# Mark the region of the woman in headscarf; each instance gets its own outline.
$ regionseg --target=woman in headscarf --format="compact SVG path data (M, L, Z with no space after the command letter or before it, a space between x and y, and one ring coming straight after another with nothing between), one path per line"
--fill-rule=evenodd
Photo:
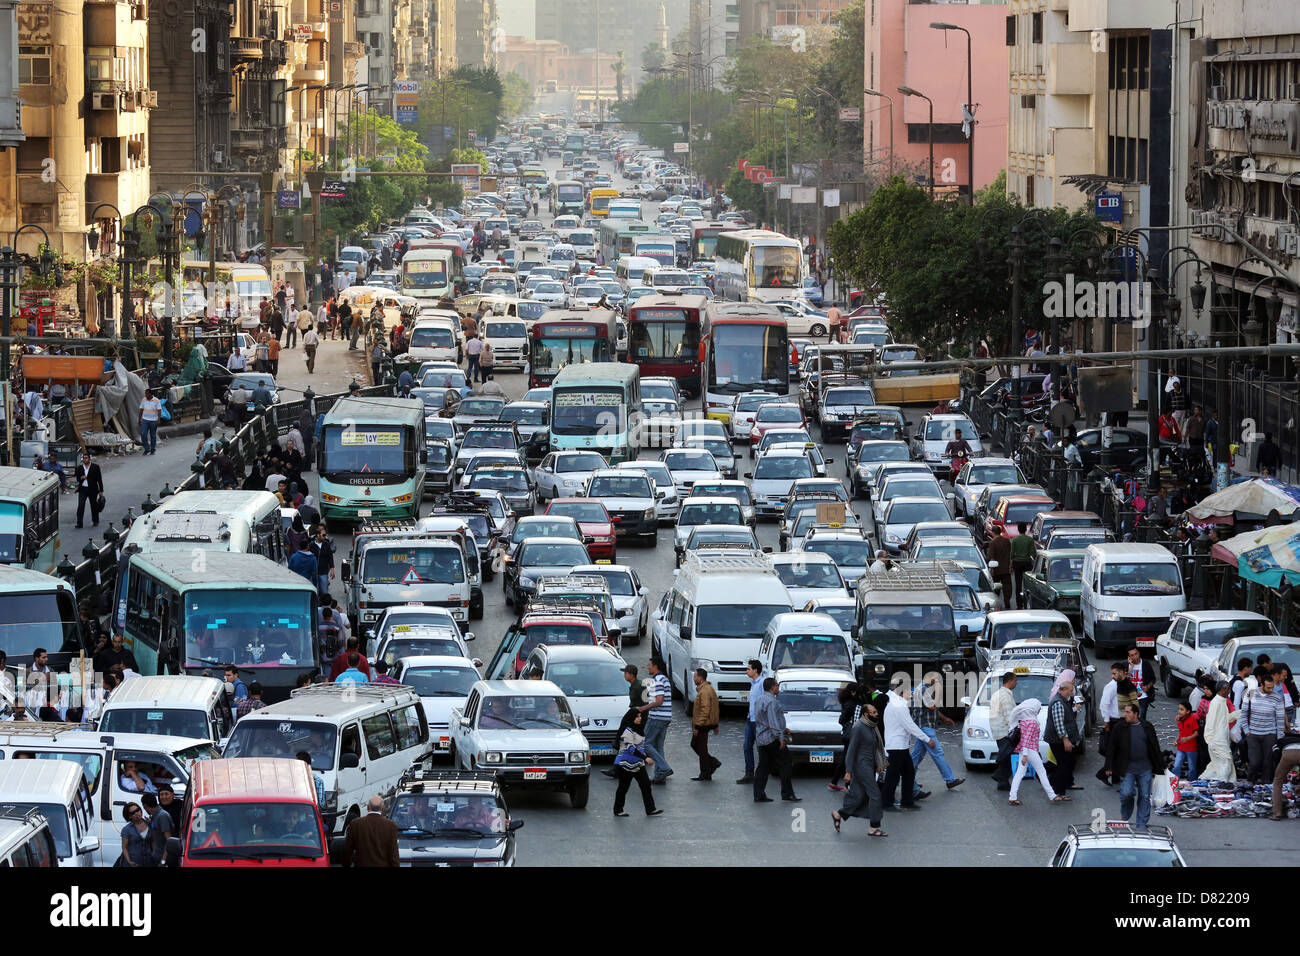
M267 473L265 460L259 456L255 461L242 485L242 490L266 490Z
M1240 712L1232 710L1232 705L1228 698L1229 685L1224 681L1217 681L1215 695L1206 712L1204 727L1205 739L1210 762L1199 778L1235 782L1236 775L1231 746L1230 727L1240 716Z
M1016 706L1010 715L1010 724L1021 731L1019 741L1014 751L1019 757L1009 796L1009 805L1018 806L1023 804L1018 798L1019 787L1028 770L1032 767L1050 802L1068 802L1072 799L1067 795L1057 795L1050 784L1039 750L1040 730L1037 717L1042 705L1038 699L1031 697ZM1057 693L1054 687L1053 696Z
M294 516L292 523L285 534L287 553L291 555L295 554L304 546L310 543L310 536L304 524L303 516L299 513Z
M618 779L613 811L616 818L629 816L624 809L626 794L634 780L638 783L647 816L661 815L663 811L656 808L649 778L646 767L654 762L647 755L644 745L644 715L639 711L628 710L621 725L620 740L622 747L613 764Z
M869 823L868 836L883 837L888 835L881 827L883 808L877 774L884 769L886 760L880 729L879 712L874 704L868 703L862 706L860 717L853 727L846 752L844 781L849 787L841 808L832 812L832 822L838 834L844 819L853 816L867 816Z
M1056 697L1065 683L1075 683L1075 672L1068 668L1061 671L1052 687L1049 699Z

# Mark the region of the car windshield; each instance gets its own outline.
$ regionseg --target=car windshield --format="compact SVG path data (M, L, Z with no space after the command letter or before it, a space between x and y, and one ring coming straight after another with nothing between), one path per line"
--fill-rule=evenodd
M597 502L583 501L565 501L551 504L547 510L549 514L570 517L579 522L606 523L609 519L606 511L602 505Z
M312 769L319 772L333 772L337 742L337 728L329 723L299 720L282 715L272 719L241 719L236 725L223 753L224 758L247 757L272 757L295 758L299 752L307 752L311 758Z
M1134 847L1096 846L1079 847L1073 859L1072 867L1089 867L1166 868L1179 868L1183 866L1171 846L1154 844L1150 846Z
M154 734L195 738L209 738L211 733L204 710L171 707L107 708L96 729L106 733L131 733Z
M525 338L527 333L525 323L521 322L490 321L485 324L485 336L490 339L520 339Z
M891 443L883 445L868 445L864 444L858 449L858 462L881 462L892 461L899 462L908 461L910 457L909 451L905 445ZM857 428L853 434L857 436Z
M402 672L401 683L413 688L420 697L466 697L480 675L473 668L450 665L422 665L408 668Z
M481 835L502 834L506 832L506 815L496 796L488 793L452 793L436 791L421 793L400 793L395 796L389 814L403 839L425 839L441 836L463 839Z
M744 524L739 505L718 503L702 504L693 504L688 501L683 506L678 521L678 526L692 526L712 524L739 525Z
M453 331L449 328L438 326L418 327L412 331L409 342L410 348L451 348L455 346L455 336Z
M1082 529L1074 530L1066 529L1052 531L1048 536L1047 543L1049 548L1058 549L1084 549L1092 544L1105 542L1114 538L1102 529Z
M497 468L490 468L475 472L466 484L466 489L486 489L500 491L507 494L512 493L526 494L529 489L527 476L525 472L517 470Z
M1011 526L1021 523L1029 525L1038 514L1051 511L1056 507L1054 502L1046 501L1033 503L1014 503L1008 504L1003 515L1004 522Z
M198 859L272 859L287 856L306 859L318 859L325 855L320 824L315 807L312 803L210 802L192 809L187 856Z
M949 590L952 596L954 610L971 611L980 609L974 590L967 584L959 584L949 583Z
M1052 582L1081 582L1083 563L1083 555L1065 557L1055 557L1046 561L1046 578Z
M782 635L776 638L773 648L772 668L777 669L784 667L831 667L852 670L852 663L845 640L840 633L828 634L810 634ZM787 710L793 709L788 701L782 700ZM784 698L784 684L781 692Z
M691 496L725 497L734 499L742 505L752 504L752 498L746 485L714 485L702 482L696 482L691 489Z
M885 524L914 524L922 521L941 520L947 520L949 516L945 502L936 500L923 502L904 502L893 505L888 509L885 518Z
M381 656L390 666L402 658L420 656L444 656L459 657L464 652L454 638L448 636L444 638L420 637L396 637L386 643Z
M1101 589L1103 595L1179 594L1182 590L1181 578L1176 564L1159 562L1123 562L1104 564L1101 575Z
M611 659L591 661L559 661L550 663L545 670L545 678L557 684L567 697L623 697L628 693L621 662Z
M865 540L858 540L812 541L807 543L804 550L828 555L839 567L864 567L873 559L873 550L869 542Z
M802 413L797 407L777 404L769 404L759 408L755 420L759 423L788 422L803 422Z
M426 548L410 547L392 548L368 548L365 552L362 580L368 584L408 585L423 584L453 584L465 581L464 563L460 549L455 547Z
M1072 626L1066 621L1023 621L996 625L992 630L991 649L999 649L1005 646L1008 642L1017 640L1040 639L1069 643L1073 637Z
M830 616L842 630L846 632L850 630L855 622L856 609L853 605L846 606L817 606L809 608L810 610Z
M835 565L827 562L809 562L796 560L792 562L778 564L775 569L780 580L788 587L817 588L843 588L843 579Z
M747 638L757 640L762 638L773 616L792 611L788 605L752 605L704 605L697 608L695 631L697 637L714 638Z
M838 698L840 684L833 682L781 681L779 685L779 699L785 712L838 713L841 708ZM842 646L843 638L836 636Z
M1035 674L1018 674L1016 686L1011 690L1015 703L1019 704L1031 698L1037 698L1045 709L1050 702L1051 690L1055 680L1052 676ZM993 695L1001 685L999 680L989 679L982 685L976 700L976 706L989 706Z
M692 470L717 471L716 459L707 451L673 451L666 454L664 458L665 465L672 471L688 471Z
M562 517L557 510L551 512L556 516L550 519L545 516L530 516L518 522L515 527L512 538L515 543L529 537L556 537L580 539L581 536L573 521L566 516Z
M975 545L969 545L943 544L931 542L925 542L917 549L916 560L930 561L935 560L950 560L977 565L983 563L983 555Z
M467 383L464 372L457 369L436 368L427 370L421 378L420 387L448 389L452 388L459 389L465 387Z
M473 415L477 416L486 415L498 416L504 406L504 402L490 399L480 399L466 398L461 401L457 409L459 414Z
M485 699L478 726L483 729L516 729L549 727L564 729L576 729L577 724L565 697L550 695L516 695L512 696L490 696Z
M977 436L977 431L969 421L964 419L939 419L927 421L925 435L925 441L952 441L956 436L956 431L960 429L963 438L969 441L975 440Z
M581 544L549 543L526 542L523 547L519 563L526 567L571 567L575 565L588 563L588 556Z
M813 476L813 469L811 461L804 455L787 455L785 456L763 456L756 465L753 474L754 480L769 479L795 479Z
M665 416L669 417L680 414L680 410L677 402L670 400L643 400L642 407L645 413L658 416Z
M875 397L873 392L866 388L834 388L827 391L824 401L827 406L863 406L875 404Z
M924 477L892 480L882 488L882 499L887 500L897 497L942 497L942 490L934 480Z
M470 429L463 437L461 448L466 449L480 448L491 449L514 449L518 446L513 432L503 429L498 430L486 429Z
M869 653L944 654L956 649L956 632L951 607L944 605L914 606L882 605L867 605L860 636L864 649Z
M1015 465L972 465L966 479L967 484L1012 484L1021 482L1023 477Z
M587 495L591 497L612 497L649 498L653 497L649 477L633 476L602 476L593 477Z

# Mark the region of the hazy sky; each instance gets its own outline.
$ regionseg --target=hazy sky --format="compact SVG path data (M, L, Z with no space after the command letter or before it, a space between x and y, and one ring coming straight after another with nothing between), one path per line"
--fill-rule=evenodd
M507 35L524 37L530 40L535 39L535 0L497 0L496 4L499 24Z

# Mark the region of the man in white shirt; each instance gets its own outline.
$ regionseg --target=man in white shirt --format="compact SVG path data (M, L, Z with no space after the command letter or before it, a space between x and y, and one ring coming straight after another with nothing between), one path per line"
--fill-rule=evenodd
M265 484L266 490L275 493L280 483L287 481L287 475L278 471L272 471L268 476Z
M888 759L888 767L882 789L882 798L885 810L919 810L920 806L914 802L915 767L911 758L911 749L915 740L933 748L936 744L914 721L910 712L910 689L903 679L887 695L887 704L884 716L885 739L884 744ZM903 802L895 804L894 797L901 778Z
M990 736L997 743L998 749L993 777L999 790L1009 791L1011 787L1011 758L1012 746L1008 738L1012 731L1011 715L1016 705L1013 691L1017 683L1017 678L1014 672L1008 671L1002 674L999 688L991 697L989 714Z
M237 345L227 362L227 369L233 373L239 373L247 370L247 361L241 349Z

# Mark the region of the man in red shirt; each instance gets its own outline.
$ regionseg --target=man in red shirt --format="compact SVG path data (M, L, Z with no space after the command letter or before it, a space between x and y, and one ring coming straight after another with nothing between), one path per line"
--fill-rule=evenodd
M367 678L373 678L370 665L365 655L360 653L358 637L350 637L345 648L334 660L331 667L330 679L331 683L342 673L348 669L348 655L355 652L359 654L360 660L357 666L360 671L366 674Z

